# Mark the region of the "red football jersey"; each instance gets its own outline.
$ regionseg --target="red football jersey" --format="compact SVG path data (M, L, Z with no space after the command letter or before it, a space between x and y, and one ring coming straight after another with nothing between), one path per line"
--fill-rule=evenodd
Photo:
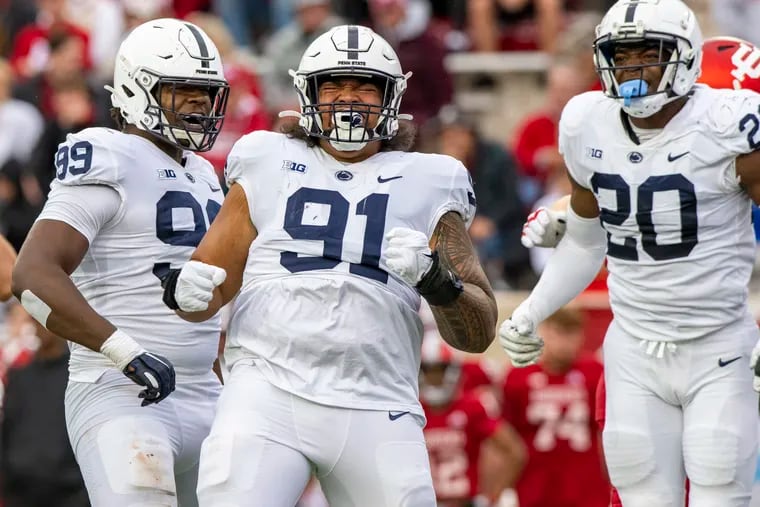
M568 372L558 375L545 373L540 365L512 369L507 375L504 385L504 417L522 437L528 448L529 460L516 486L520 507L607 507L609 503L609 483L604 474L599 450L597 429L593 419L596 387L602 372L602 364L590 356L578 360Z
M488 416L486 409L478 398L471 394L464 394L453 401L449 406L435 409L423 403L427 424L424 431L436 496L439 501L469 500L478 493L478 467L481 446L497 429L501 421Z

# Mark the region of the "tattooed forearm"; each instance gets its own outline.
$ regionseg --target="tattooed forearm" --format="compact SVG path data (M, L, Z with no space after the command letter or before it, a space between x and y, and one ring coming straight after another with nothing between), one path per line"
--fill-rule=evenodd
M460 215L450 211L440 219L431 242L431 247L438 252L442 264L459 276L464 283L464 291L453 303L443 306L431 306L440 333L444 340L455 348L469 352L484 352L494 339L497 320L497 307L490 284L481 266L476 252L471 242L464 223Z

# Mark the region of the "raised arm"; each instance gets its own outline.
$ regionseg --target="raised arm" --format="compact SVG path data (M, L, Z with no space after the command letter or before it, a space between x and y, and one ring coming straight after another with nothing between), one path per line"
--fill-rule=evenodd
M462 292L452 303L440 305L430 305L441 335L445 341L455 348L469 352L484 352L494 339L498 315L496 302L490 284L480 263L477 253L471 241L461 215L455 212L447 212L438 222L430 242L431 251L437 252L442 266L452 272L462 283Z
M178 315L188 321L197 322L207 320L216 314L222 306L231 301L240 289L250 246L258 234L252 223L247 198L243 189L239 184L233 183L219 213L193 254L190 261L180 270L173 270L164 282L164 300L169 307L175 309Z

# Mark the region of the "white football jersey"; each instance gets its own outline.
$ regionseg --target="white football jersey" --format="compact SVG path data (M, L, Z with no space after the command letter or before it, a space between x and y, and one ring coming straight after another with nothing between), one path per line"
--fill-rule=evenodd
M202 323L191 323L181 319L163 303L159 275L170 267L179 267L187 261L221 207L223 193L212 167L206 160L188 151L183 167L145 138L104 128L90 128L69 136L60 146L56 156L57 177L51 185L51 196L60 188L71 185L106 185L115 189L121 197L121 206L116 215L95 235L83 260L71 277L81 293L98 313L132 337L147 350L165 356L173 363L178 375L208 373L217 355L220 321L218 316ZM72 380L92 381L113 364L106 357L83 346L71 343L70 373ZM43 211L40 218L54 218L65 221L67 217L51 217Z
M682 110L655 136L636 145L622 123L619 105L599 92L589 92L573 98L565 107L560 124L560 150L575 181L595 194L600 207L600 220L608 235L607 263L610 301L617 322L629 334L646 340L673 341L697 338L747 316L748 284L755 256L755 240L751 222L751 201L739 184L735 171L735 157L760 147L760 95L747 90L716 90L698 85Z
M383 254L384 235L394 227L411 228L431 236L440 217L448 211L459 212L469 226L475 211L475 199L466 168L448 156L398 152L381 152L360 163L343 164L316 147L278 133L254 131L237 142L228 158L226 174L229 184L238 183L244 188L258 236L250 250L241 291L236 299L227 336L226 358L230 364L242 359L254 360L272 385L319 403L350 408L406 410L422 416L418 400L418 375L422 328L418 314L419 296L414 289L388 273Z

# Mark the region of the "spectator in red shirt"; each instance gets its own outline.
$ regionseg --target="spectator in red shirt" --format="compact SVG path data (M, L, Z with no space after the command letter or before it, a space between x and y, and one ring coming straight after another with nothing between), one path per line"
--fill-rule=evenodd
M10 61L17 75L22 78L31 78L44 70L51 52L50 39L57 34L68 34L80 40L81 44L79 48L81 60L85 69L89 69L91 65L89 54L89 37L87 33L66 19L66 11L65 0L37 0L38 13L36 22L22 28L15 36L10 57Z
M56 112L53 97L55 89L74 78L84 79L85 69L81 54L82 42L78 37L64 32L60 32L51 36L49 43L50 53L43 71L31 78L17 82L14 87L13 93L16 98L26 101L36 106L47 120L54 119Z
M584 340L582 315L578 312L565 307L541 323L539 331L545 342L545 347L540 363L523 368L509 370L504 384L503 417L520 434L528 448L528 462L516 485L520 507L607 507L609 503L609 484L604 474L594 417L595 391L602 372L602 364L593 357L580 355Z
M555 171L564 173L564 161L557 148L558 124L562 110L569 99L585 90L588 84L578 72L575 66L565 63L552 65L548 72L546 94L543 109L525 118L516 130L513 153L517 159L524 178L531 180L539 187L530 194L522 196L525 203L530 204L541 194L548 175Z

